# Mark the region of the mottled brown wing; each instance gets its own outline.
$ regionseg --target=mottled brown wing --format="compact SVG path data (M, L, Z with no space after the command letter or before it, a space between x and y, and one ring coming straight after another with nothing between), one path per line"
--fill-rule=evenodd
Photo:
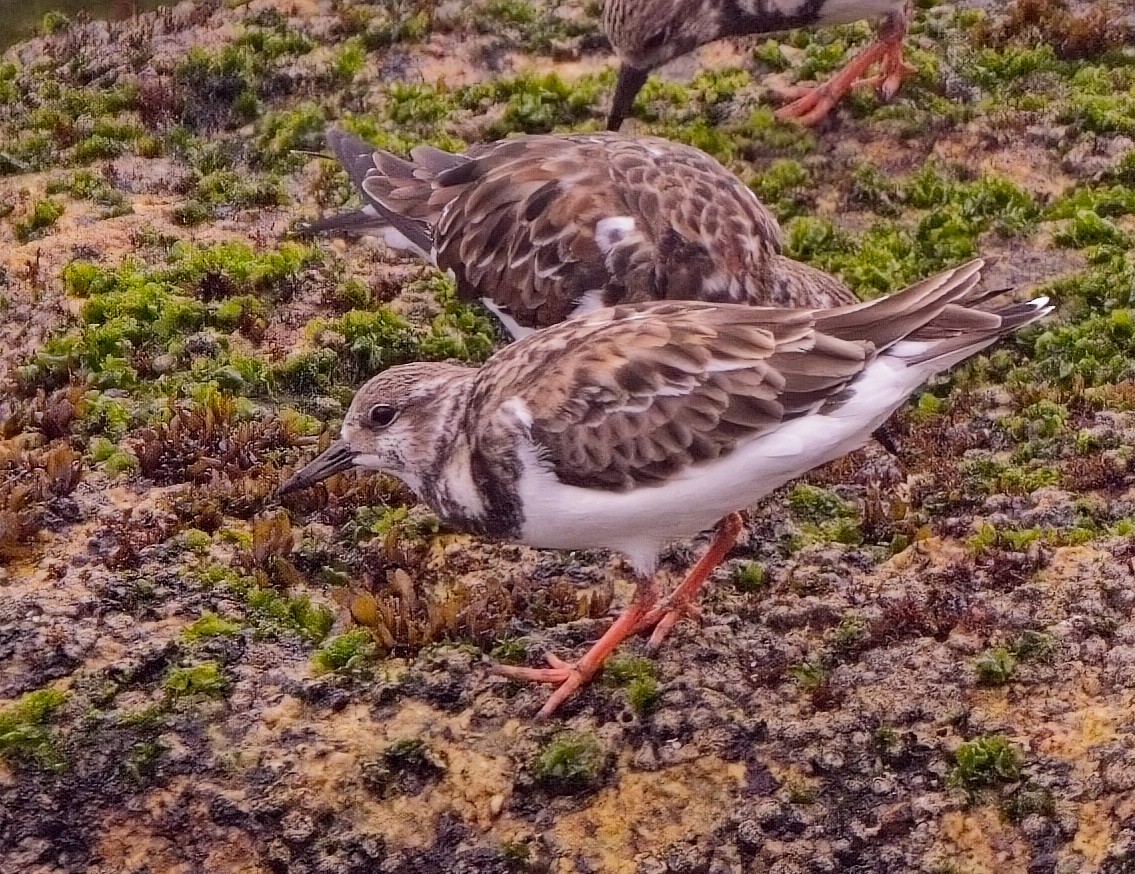
M389 176L367 179L366 191L391 210L417 218L437 215L434 233L439 267L453 269L465 297L487 297L503 307L524 327L545 327L571 316L590 291L602 305L668 299L779 304L769 274L769 254L780 250L780 235L775 220L744 185L709 156L685 146L656 139L595 135L521 137L476 148L461 163L433 174L421 165L407 175L405 164L391 163ZM432 190L426 198L421 189L427 176Z
M664 303L617 307L543 331L499 352L480 372L470 413L483 422L494 415L508 416L511 399L520 399L531 418L530 434L561 481L589 488L620 490L659 483L686 468L730 454L738 444L838 398L846 385L860 373L874 352L870 343L836 339L815 333L813 312L802 310L774 310L732 305Z
M602 161L597 162L584 142L541 135L508 140L483 148L475 160L436 177L436 196L448 202L435 231L438 267L453 270L466 296L490 298L526 327L543 327L567 319L588 291L606 289L612 279L594 234L595 223L617 210L626 211Z

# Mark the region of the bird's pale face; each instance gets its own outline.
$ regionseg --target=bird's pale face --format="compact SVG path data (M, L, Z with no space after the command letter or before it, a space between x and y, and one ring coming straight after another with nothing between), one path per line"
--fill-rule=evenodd
M418 363L390 369L370 380L356 394L344 419L339 440L281 485L279 493L284 494L308 487L339 472L358 467L385 472L401 479L418 491L422 477L435 464L439 438L444 437L438 426L446 421L455 383L471 374L470 369L441 363Z

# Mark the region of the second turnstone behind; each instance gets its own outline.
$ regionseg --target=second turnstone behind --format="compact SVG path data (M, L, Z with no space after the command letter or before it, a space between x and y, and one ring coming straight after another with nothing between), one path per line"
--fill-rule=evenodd
M609 130L617 130L630 113L635 97L645 83L650 71L707 43L723 38L775 32L800 27L837 25L873 18L883 19L876 40L826 83L807 91L777 113L782 119L794 118L806 124L817 124L854 85L867 83L860 78L877 62L881 64L881 73L869 82L877 85L885 100L895 96L904 78L915 70L903 60L903 44L912 10L911 0L604 0L603 26L622 63L608 121Z
M769 306L831 308L858 300L837 278L782 255L780 227L753 192L716 160L695 148L661 139L606 133L560 136L526 136L475 146L460 156L429 147L415 148L409 161L377 149L353 134L331 129L326 140L364 200L363 210L325 218L308 225L309 232L349 231L383 237L391 247L412 253L454 274L461 297L480 300L497 315L515 338L604 306L671 299L696 300Z
M721 538L666 601L658 603L653 577L658 554L669 541L692 535L745 508L798 475L857 448L922 382L1051 311L1045 298L988 311L973 307L987 296L976 291L984 261L974 261L884 298L825 311L698 303L654 303L603 309L541 331L499 351L480 369L437 363L410 364L380 373L359 390L344 420L341 439L280 486L281 495L356 465L384 471L405 481L449 526L478 535L556 549L609 548L625 554L639 579L632 603L592 648L574 664L549 656L550 669L499 668L508 677L559 684L541 712L548 714L594 675L608 655L629 635L652 628L656 646L679 617L690 611L699 589L730 547Z

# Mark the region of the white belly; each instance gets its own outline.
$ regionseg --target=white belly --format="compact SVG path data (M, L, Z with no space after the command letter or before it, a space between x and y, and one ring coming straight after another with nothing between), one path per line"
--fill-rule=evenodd
M858 448L929 374L924 369L910 368L888 356L880 356L854 385L855 396L830 414L803 416L747 443L725 458L689 470L664 485L621 493L587 489L563 484L531 458L518 487L526 510L521 540L533 546L562 549L609 548L624 553L641 572L648 572L665 543L708 529L726 514L749 507L775 489L815 467Z

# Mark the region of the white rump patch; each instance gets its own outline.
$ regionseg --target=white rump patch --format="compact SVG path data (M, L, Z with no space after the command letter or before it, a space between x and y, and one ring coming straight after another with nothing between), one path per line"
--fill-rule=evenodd
M606 307L603 289L593 289L584 293L576 307L569 316L569 319L573 319Z
M608 254L618 243L635 230L635 222L632 216L617 216L602 219L596 223L595 235L597 244L604 255Z

